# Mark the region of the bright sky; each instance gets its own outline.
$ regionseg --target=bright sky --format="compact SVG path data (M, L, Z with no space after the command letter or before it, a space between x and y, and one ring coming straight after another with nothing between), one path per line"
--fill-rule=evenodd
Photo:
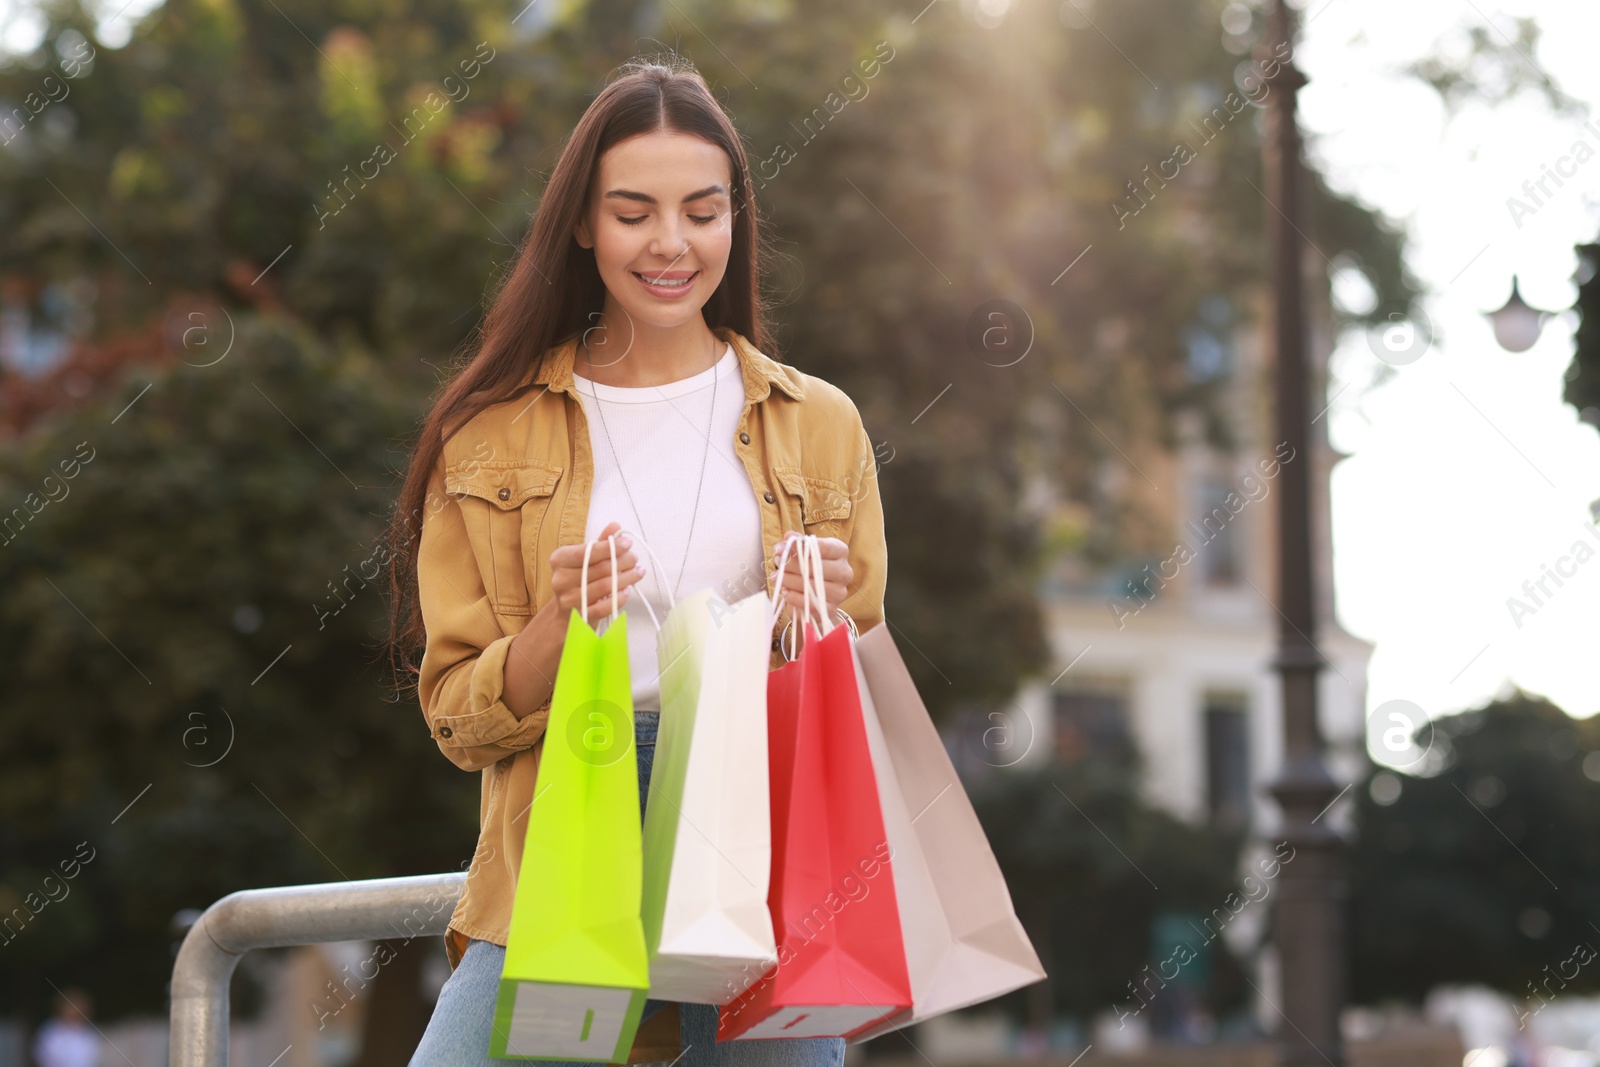
M145 13L159 6L160 0L86 0L85 9L97 12L100 24L98 39L114 49L128 42L132 28ZM38 4L29 0L0 0L0 51L30 51L37 46L45 24L37 13Z
M1380 366L1365 338L1350 337L1335 354L1328 427L1336 448L1352 454L1333 475L1337 611L1347 629L1376 643L1369 682L1369 707L1403 698L1436 715L1480 704L1513 683L1547 696L1577 716L1600 712L1600 673L1589 658L1600 652L1600 554L1534 604L1522 591L1587 537L1591 502L1600 500L1600 436L1561 401L1562 373L1570 359L1574 316L1553 317L1533 350L1515 355L1498 348L1481 313L1503 304L1514 272L1529 303L1551 310L1574 302L1575 243L1600 239L1600 74L1593 52L1600 35L1600 3L1568 0L1308 0L1297 61L1311 81L1302 94L1302 117L1313 158L1334 184L1402 222L1410 235L1410 266L1428 292L1424 305L1436 338L1431 350L1376 389L1363 388ZM1408 62L1460 42L1474 25L1511 38L1516 16L1535 17L1542 40L1522 61L1544 70L1588 110L1577 118L1556 116L1544 100L1529 96L1492 108L1470 106L1452 119L1432 91L1399 72ZM1583 140L1594 154L1530 215L1514 220L1505 203ZM0 47L32 47L39 29L16 0L0 0ZM107 0L107 44L121 44L132 22L157 0ZM1515 621L1506 604L1519 596L1536 610Z
M1338 612L1347 629L1374 642L1368 708L1402 698L1435 715L1481 704L1512 683L1546 696L1577 716L1600 712L1600 707L1600 557L1564 563L1569 576L1536 606L1521 590L1583 542L1600 551L1589 505L1600 498L1600 434L1560 400L1576 317L1550 318L1538 345L1519 355L1499 349L1481 312L1501 306L1516 273L1524 299L1537 308L1567 309L1576 299L1574 244L1600 240L1600 70L1592 51L1600 36L1600 5L1566 0L1406 0L1310 0L1298 58L1310 81L1303 93L1303 121L1315 160L1334 184L1407 225L1410 267L1428 292L1424 305L1437 337L1431 350L1373 391L1360 388L1379 365L1364 337L1349 338L1335 354L1330 431L1335 447L1352 455L1334 471L1333 514ZM1578 118L1558 118L1543 100L1530 97L1492 108L1471 106L1452 119L1432 91L1397 71L1476 25L1513 38L1515 16L1534 16L1543 39L1521 62L1536 64L1586 108ZM1514 221L1506 200L1571 153L1579 140L1588 144L1587 161L1531 214ZM1506 601L1514 595L1536 609L1514 620Z

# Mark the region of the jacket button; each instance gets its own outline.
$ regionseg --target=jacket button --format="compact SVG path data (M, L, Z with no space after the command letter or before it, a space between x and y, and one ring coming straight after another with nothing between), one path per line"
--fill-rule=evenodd
M764 499L768 504L775 503L776 498L771 491L764 492Z
M504 487L498 490L498 498L503 501L510 499L511 493L510 489L508 487Z
M453 733L452 729L448 726L442 726L439 730L439 736L443 738L450 738Z
M740 440L742 444L750 444L750 435L746 432L740 432Z

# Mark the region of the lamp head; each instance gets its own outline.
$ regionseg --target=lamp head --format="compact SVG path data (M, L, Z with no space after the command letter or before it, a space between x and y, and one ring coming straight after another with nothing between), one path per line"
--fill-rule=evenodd
M1502 307L1485 315L1490 320L1497 343L1508 352L1518 353L1526 351L1536 343L1541 333L1547 313L1531 307L1521 298L1515 276L1513 276L1510 296Z

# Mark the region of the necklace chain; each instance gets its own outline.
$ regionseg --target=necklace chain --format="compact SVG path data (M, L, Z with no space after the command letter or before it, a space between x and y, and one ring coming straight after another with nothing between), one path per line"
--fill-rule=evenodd
M712 394L700 474L682 561L672 593L674 603L677 599L686 568L687 558L696 521L715 421L715 406L719 374L715 370L720 360L716 353L716 338L713 334ZM621 483L640 528L640 536L649 544L641 515L622 470L622 466L603 413L603 406L599 398L592 375L592 356L585 340L582 346L591 371L590 392ZM658 576L658 588L665 577Z

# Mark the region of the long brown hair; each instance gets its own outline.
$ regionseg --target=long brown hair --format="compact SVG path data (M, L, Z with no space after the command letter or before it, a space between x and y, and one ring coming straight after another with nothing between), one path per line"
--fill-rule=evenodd
M583 330L602 307L605 290L592 251L579 245L572 232L586 211L601 156L618 141L660 129L697 136L722 148L731 162L733 230L727 271L702 311L708 328L731 327L760 350L774 355L759 278L768 251L762 244L749 166L741 137L701 76L687 60L669 53L665 58L636 57L621 66L585 111L562 149L512 268L494 294L485 318L463 344L454 375L438 391L412 450L388 532L390 601L389 652L399 697L414 684L426 636L417 595L417 555L428 485L449 436L486 407L526 394L548 351Z

